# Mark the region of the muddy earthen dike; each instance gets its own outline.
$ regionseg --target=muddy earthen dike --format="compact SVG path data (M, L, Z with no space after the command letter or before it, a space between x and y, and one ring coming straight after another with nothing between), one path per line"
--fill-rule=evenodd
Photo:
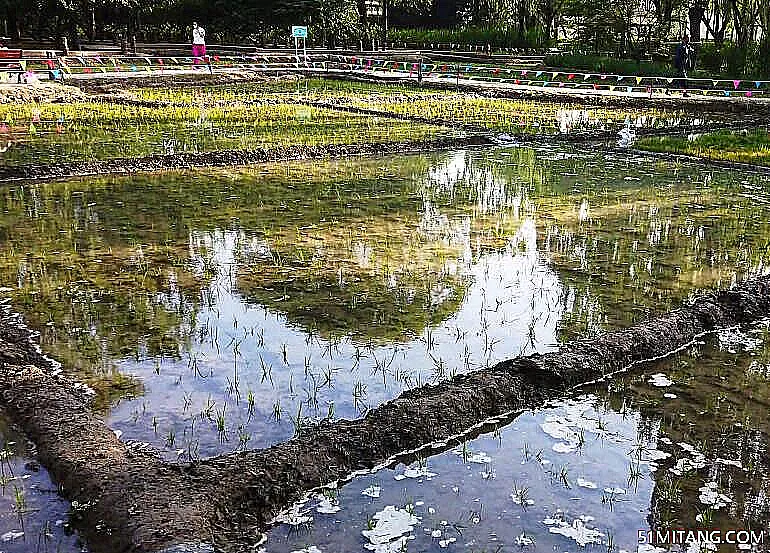
M348 477L353 471L370 469L403 452L418 450L428 444L453 439L485 420L536 407L580 385L680 349L705 332L749 323L770 315L770 275L748 281L731 291L703 293L688 305L625 330L606 333L593 338L568 342L558 352L505 361L491 368L406 392L355 421L340 420L313 428L293 440L262 450L231 454L188 464L166 463L154 450L124 444L89 407L89 397L81 386L58 373L52 363L38 352L34 335L21 324L20 318L9 311L0 314L0 406L37 446L40 459L61 486L65 497L82 505L74 522L93 552L155 552L181 544L214 544L218 549L234 551L254 541L259 531L266 528L276 513L312 489Z

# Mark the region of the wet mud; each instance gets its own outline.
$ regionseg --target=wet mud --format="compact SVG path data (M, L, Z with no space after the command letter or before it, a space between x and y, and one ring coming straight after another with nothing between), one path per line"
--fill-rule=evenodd
M89 162L69 162L56 164L11 166L0 166L0 181L41 180L92 175L146 172L197 167L239 166L269 162L335 158L343 158L473 147L494 145L494 141L488 136L470 136L469 137L443 138L424 141L316 146L296 146L247 150L225 150L196 153L184 153L133 158L114 159Z
M558 352L505 361L493 367L408 391L357 420L325 421L316 426L303 426L296 438L265 450L236 453L187 464L166 463L147 445L122 442L91 409L89 391L60 373L55 363L44 357L35 344L35 337L9 309L0 313L0 406L37 446L40 459L60 486L64 496L80 505L74 523L94 552L155 552L182 544L214 544L223 550L237 550L257 539L258 532L269 525L276 513L315 488L348 478L355 471L372 469L405 453L415 454L435 443L450 447L453 439L493 417L505 418L518 411L537 407L575 387L678 350L706 332L752 322L770 315L770 275L746 282L731 291L702 293L685 306L627 329L568 342Z

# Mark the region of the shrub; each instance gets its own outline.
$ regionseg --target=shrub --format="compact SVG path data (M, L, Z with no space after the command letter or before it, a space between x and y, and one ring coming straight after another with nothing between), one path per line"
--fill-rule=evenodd
M548 45L541 28L532 28L522 35L512 29L498 28L474 28L458 29L413 29L409 28L389 30L388 41L396 43L419 44L463 45L488 46L492 48L537 48Z
M545 57L545 64L550 67L559 68L582 69L597 73L648 76L664 76L673 75L673 68L668 64L659 62L643 61L596 55L576 54L560 54Z

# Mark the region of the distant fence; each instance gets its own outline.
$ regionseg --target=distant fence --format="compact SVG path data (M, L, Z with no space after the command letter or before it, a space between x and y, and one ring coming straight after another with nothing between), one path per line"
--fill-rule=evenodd
M443 59L434 52L428 57L413 53L385 56L314 53L304 56L291 53L274 53L252 54L242 53L237 55L226 54L201 57L181 56L138 55L126 56L109 54L39 58L24 58L20 60L26 80L43 79L60 80L147 75L159 75L197 71L219 72L248 71L259 73L327 73L376 76L393 79L457 83L472 81L498 83L513 87L535 87L545 89L569 89L591 91L649 93L673 89L686 91L694 94L745 97L766 96L770 90L770 81L749 81L737 79L713 79L660 76L621 75L569 70L550 71L541 67L538 60L528 56L510 57L503 64L499 60L465 61L461 58ZM0 81L9 81L13 76L0 70Z

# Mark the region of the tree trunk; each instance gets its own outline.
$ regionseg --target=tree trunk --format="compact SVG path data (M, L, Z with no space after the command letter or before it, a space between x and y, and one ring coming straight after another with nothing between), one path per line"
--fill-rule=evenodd
M702 21L705 15L705 9L703 5L699 3L696 3L688 9L689 27L690 37L693 42L701 42L701 27Z

